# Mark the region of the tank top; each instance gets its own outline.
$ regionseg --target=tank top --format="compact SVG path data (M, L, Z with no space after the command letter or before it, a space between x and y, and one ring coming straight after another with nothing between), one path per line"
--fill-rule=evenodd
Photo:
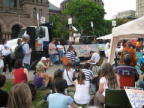
M37 77L37 74L35 74L34 79L34 86L37 88L41 88L43 85L43 78L41 77Z
M80 105L85 104L87 104L88 103L90 99L89 90L90 86L90 82L88 81L84 81L84 84L80 85L80 83L79 85L77 81L76 84L76 91L74 97L74 101L78 104L82 104Z
M15 76L14 84L18 84L22 82L26 82L26 74L24 72L24 68L19 68L21 69L16 69L14 72L14 78Z

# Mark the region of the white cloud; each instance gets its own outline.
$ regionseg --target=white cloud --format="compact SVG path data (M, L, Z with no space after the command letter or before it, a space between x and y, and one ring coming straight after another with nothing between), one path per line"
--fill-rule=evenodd
M135 10L136 8L136 0L103 0L104 4L105 4L104 7L107 14L105 16L106 19L112 19L112 16L117 14L118 12L126 10L131 10L129 9ZM64 0L49 0L50 2L58 7L60 7L60 3Z

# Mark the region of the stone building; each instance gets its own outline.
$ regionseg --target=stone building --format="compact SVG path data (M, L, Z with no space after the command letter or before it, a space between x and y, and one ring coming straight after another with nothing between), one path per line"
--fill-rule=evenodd
M61 15L61 11L60 8L56 7L56 6L49 2L49 16L52 15Z
M118 13L117 17L120 18L124 18L125 16L125 18L129 16L133 16L134 18L135 14L135 11L133 10L128 10L119 12Z
M44 16L46 18L46 22L49 22L49 15L48 6L49 8L48 0L0 0L0 38L12 39L17 38L20 31L22 27L32 26L33 25L37 25L37 14L39 14L39 17Z
M136 17L140 17L144 16L144 0L136 0Z

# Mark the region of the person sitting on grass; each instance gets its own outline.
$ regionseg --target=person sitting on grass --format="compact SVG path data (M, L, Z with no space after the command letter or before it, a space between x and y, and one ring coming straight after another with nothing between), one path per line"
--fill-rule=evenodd
M14 84L18 84L22 82L26 82L29 83L30 81L30 76L27 69L25 68L23 68L23 63L21 59L17 59L19 60L16 60L15 64L15 68L16 68L14 71L14 78L15 76Z
M36 73L34 77L34 84L35 88L42 90L47 88L48 85L51 80L52 82L52 76L45 73L45 71L43 65L38 65L38 67L36 69Z
M143 80L140 81L139 86L141 88L144 90L144 78L143 76Z
M24 83L19 83L21 84L17 84L15 85L11 88L9 97L8 104L7 108L32 108L32 96L31 91L28 85Z
M73 83L76 88L76 92L75 93L71 92L70 91L69 96L71 96L77 104L84 105L88 103L90 99L89 91L90 87L90 82L85 80L87 79L86 78L84 73L83 72L79 72L78 75L77 81L76 79Z
M49 108L68 108L69 104L72 108L78 108L78 106L74 103L72 98L70 96L66 96L65 93L65 89L67 88L67 84L65 80L63 79L57 79L57 80L53 82L54 88L56 93L52 94L51 94L47 97L48 105L49 103Z
M101 108L103 103L104 105L105 103L105 93L106 89L110 88L111 89L118 89L120 88L119 77L117 74L116 75L111 64L109 63L104 63L102 66L102 70L100 74L99 86L99 90L97 92L94 99L94 105Z
M47 93L43 99L39 102L38 101L37 106L39 106L43 104L43 103L47 101L47 97L51 94L56 93L54 89L52 82L50 85L50 93ZM54 77L52 81L56 81L58 79L63 78L63 72L59 69L57 69L54 74ZM67 87L68 89L68 86ZM46 108L47 108L47 107L46 106Z
M91 83L96 86L93 87L96 87L91 89L95 89L95 92L97 92L99 88L99 78L101 71L101 69L99 69L97 73L99 74L96 76L96 77L92 79ZM91 87L92 87L92 86L91 85Z
M72 62L68 61L66 69L64 71L64 78L66 81L68 86L73 86L73 80L75 77L75 69L72 68L73 66Z
M8 93L2 90L4 86L6 81L6 77L5 76L0 74L0 108L5 107L7 106L8 100Z

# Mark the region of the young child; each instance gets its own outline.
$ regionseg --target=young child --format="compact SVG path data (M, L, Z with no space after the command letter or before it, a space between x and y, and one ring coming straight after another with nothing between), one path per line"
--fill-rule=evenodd
M75 69L72 68L73 66L72 62L68 61L66 69L64 71L64 78L66 81L68 86L73 86L73 80L75 77Z

